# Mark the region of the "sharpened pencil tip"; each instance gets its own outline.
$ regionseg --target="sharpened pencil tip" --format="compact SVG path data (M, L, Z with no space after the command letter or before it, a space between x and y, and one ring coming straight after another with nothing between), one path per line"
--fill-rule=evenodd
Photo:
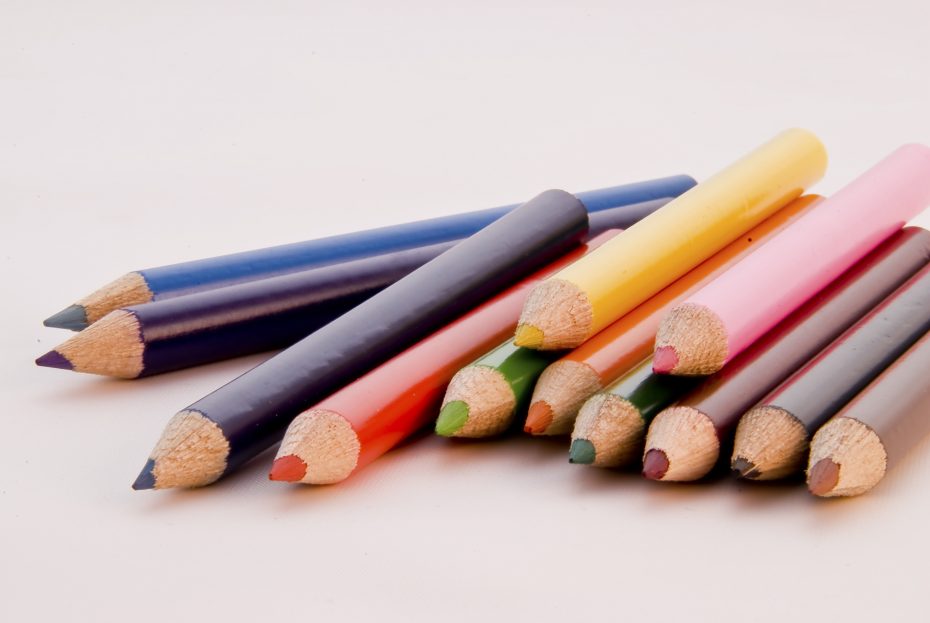
M459 400L454 400L443 406L437 419L435 426L435 431L438 435L447 437L452 436L464 427L468 420L469 414L469 406L466 402Z
M73 366L69 360L67 359L56 350L52 350L36 359L35 362L38 366L68 370L73 370Z
M731 468L739 477L747 479L755 479L760 473L753 462L743 457L739 456L734 458L731 462Z
M663 450L655 449L650 449L646 454L643 461L643 466L642 475L651 480L662 480L668 471L669 465L668 457Z
M679 364L679 357L674 347L668 346L662 346L655 350L653 358L653 372L657 374L672 374Z
M68 329L75 331L80 331L88 326L86 310L82 305L72 305L48 318L42 323L47 327Z
M146 463L139 475L131 487L135 490L146 490L156 488L156 481L154 471L155 463L153 459L149 459Z
M305 462L295 455L289 454L275 459L272 465L269 475L269 479L273 481L288 482L297 482L302 480L306 475L307 466Z
M593 443L586 439L576 439L572 441L570 448L569 457L569 463L588 465L593 464L596 457L596 451Z
M828 494L834 490L838 483L840 471L840 466L830 458L825 458L820 460L809 470L807 480L808 488L811 493L818 496L823 496Z
M515 346L533 349L537 349L543 346L544 340L544 333L536 327L531 325L521 324L517 327L514 340Z
M553 419L553 412L549 404L544 401L537 401L530 406L524 428L524 432L535 435L540 435L545 433L552 423Z

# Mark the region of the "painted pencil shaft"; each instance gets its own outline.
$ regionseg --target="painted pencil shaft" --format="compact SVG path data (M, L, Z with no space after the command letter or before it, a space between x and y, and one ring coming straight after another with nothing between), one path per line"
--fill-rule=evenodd
M678 400L673 412L664 417L700 420L702 430L714 432L695 439L692 447L680 448L683 463L687 457L689 469L677 471L681 480L693 480L705 476L718 461L720 442L728 439L741 416L775 387L871 310L915 273L930 262L930 232L919 228L906 228L891 237L813 299L792 314L716 374L706 378L699 386ZM732 467L746 477L756 477L758 469L765 469L768 453L754 451L751 439L737 431Z
M815 208L792 226L759 248L756 252L674 308L660 325L656 345L657 371L676 374L710 374L718 370L798 307L813 296L910 219L930 204L930 148L914 144L900 148Z
M461 366L511 333L528 290L540 280L616 234L609 232L592 241L585 247L573 251L495 297L299 415L288 428L269 476L274 480L315 484L330 484L340 481L380 456L408 436L429 423L439 408L446 385Z
M47 326L80 330L118 308L177 296L189 293L371 256L460 239L473 234L518 207L511 205L498 208L449 216L267 248L134 271L103 287L45 321ZM674 197L694 186L695 181L685 174L578 193L578 197L591 213L621 206L627 206L665 197ZM627 227L641 218L642 212L636 208L630 211L630 220L620 226Z
M140 488L206 485L244 463L280 439L288 423L299 413L353 379L357 378L449 321L577 245L587 231L587 210L575 197L562 191L546 191L286 350L185 409L173 418L136 484ZM191 443L191 439L209 440L209 449ZM161 464L171 466L162 472Z
M697 384L694 378L654 374L651 356L587 401L581 409L573 431L570 452L570 462L605 467L618 467L630 463L641 453L646 429L654 416Z
M478 438L502 434L510 428L516 418L526 407L536 380L542 372L561 353L540 351L516 347L509 339L459 371L453 378L445 395L435 431L442 436Z
M517 345L545 349L575 348L803 193L805 189L822 177L826 167L826 154L820 140L804 130L790 130L778 136L633 226L609 244L537 286L524 307L516 334Z
M117 310L75 336L40 360L40 364L67 368L75 371L111 375L124 378L136 378L290 345L328 323L382 289L454 246L458 241L444 243L389 253L205 291ZM600 211L591 216L589 235L602 232L627 219L626 207ZM666 199L638 204L642 210L656 210Z
M581 405L590 397L620 377L652 353L660 320L669 309L734 264L823 199L815 195L806 195L792 202L734 241L679 279L595 336L554 363L544 371L534 389L527 425L534 434L561 435L570 433Z
M740 423L741 446L752 445L751 456L763 455L767 457L764 468L756 463L757 478L773 479L797 473L802 469L811 436L828 419L838 411L930 329L930 266L925 266L867 315L845 332L814 358L762 399L760 403L745 415Z
M819 429L812 439L807 477L809 489L816 495L824 497L853 496L867 492L881 481L887 470L898 462L930 433L930 385L927 381L927 373L930 368L930 334L926 334L837 414Z

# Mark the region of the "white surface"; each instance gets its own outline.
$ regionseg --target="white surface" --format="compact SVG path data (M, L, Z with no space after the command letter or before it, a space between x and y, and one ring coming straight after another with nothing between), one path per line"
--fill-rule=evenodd
M831 192L904 141L929 142L930 5L925 2L781 2L766 12L738 2L547 3L546 9L513 3L468 3L468 10L395 2L353 6L335 2L70 3L0 2L0 280L3 286L0 386L4 409L0 453L0 621L329 621L634 620L657 614L664 620L780 621L830 612L832 620L925 619L930 444L926 443L871 495L838 504L812 500L800 486L756 487L728 480L691 486L652 485L634 477L567 465L564 445L523 439L483 444L450 444L430 437L397 450L341 486L317 489L281 487L265 481L267 459L204 491L134 493L129 488L169 415L261 360L256 357L135 382L118 382L35 368L31 361L68 335L41 326L42 319L107 280L131 269L522 200L549 186L580 190L679 172L705 177L784 127L802 125L820 134L832 155L828 178L815 190Z

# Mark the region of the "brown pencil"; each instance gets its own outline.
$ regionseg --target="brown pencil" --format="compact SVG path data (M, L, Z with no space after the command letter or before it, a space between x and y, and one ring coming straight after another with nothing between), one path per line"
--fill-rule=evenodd
M930 369L930 334L927 334L818 431L812 440L807 479L809 489L813 494L823 497L854 496L867 492L880 482L888 469L903 458L907 452L930 432L930 385L927 381L927 374Z

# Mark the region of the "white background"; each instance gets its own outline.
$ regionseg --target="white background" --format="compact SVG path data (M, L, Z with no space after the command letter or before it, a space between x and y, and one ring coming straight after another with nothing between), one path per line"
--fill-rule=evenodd
M458 444L427 437L394 452L340 486L312 489L268 483L268 456L208 490L133 493L129 487L170 415L261 360L255 357L129 383L36 368L31 362L69 334L41 327L41 320L104 282L132 269L523 200L548 187L583 190L686 171L702 179L785 127L800 125L819 133L832 157L827 178L815 189L828 194L904 141L930 142L930 4L922 1L495 3L322 2L0 2L0 397L0 618L4 621L306 621L643 620L779 621L813 619L818 612L850 621L926 616L930 467L927 441L871 495L838 503L813 500L799 484L759 487L725 479L676 487L566 464L565 444L521 438L482 444Z

